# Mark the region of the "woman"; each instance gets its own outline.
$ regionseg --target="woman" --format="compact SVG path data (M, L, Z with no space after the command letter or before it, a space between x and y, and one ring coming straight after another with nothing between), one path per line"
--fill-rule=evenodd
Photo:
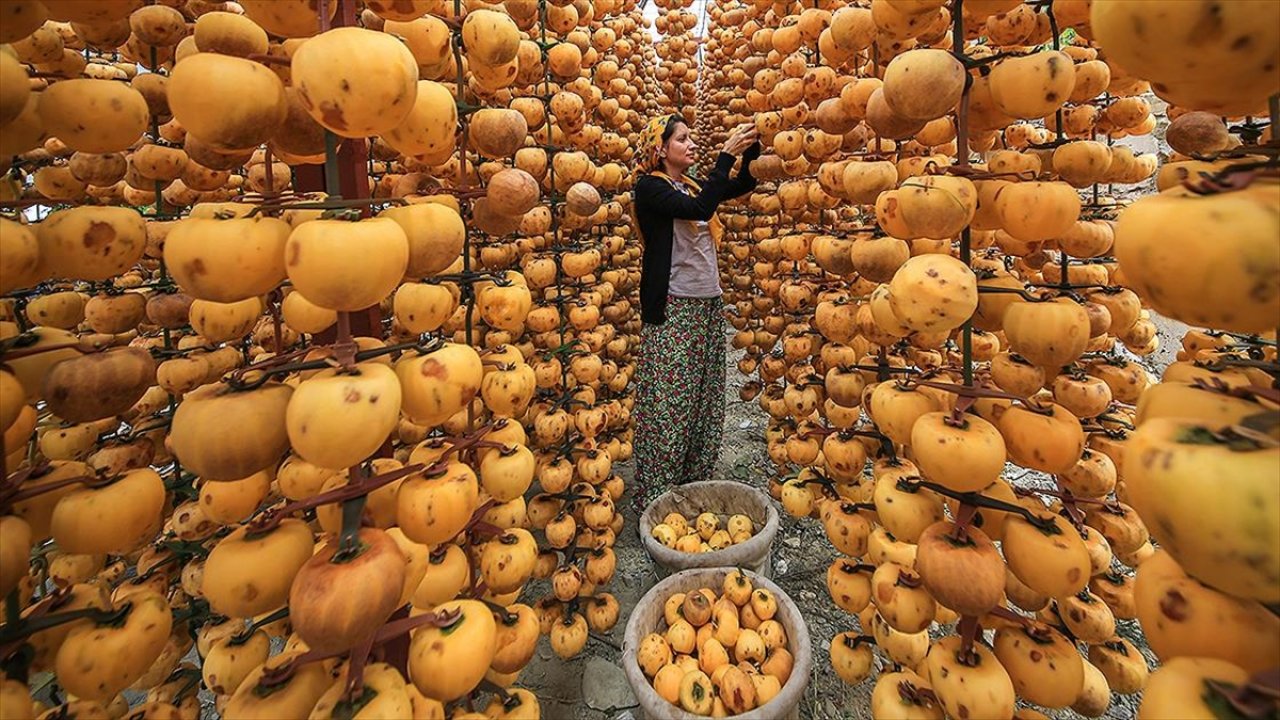
M634 211L644 244L640 297L643 324L638 364L635 414L636 500L641 508L674 485L710 478L719 454L724 413L725 331L716 249L720 228L714 212L723 201L745 195L757 186L748 166L761 153L754 126L741 126L730 134L707 177L700 184L684 174L693 164L695 147L684 119L674 114L653 119L642 134L638 151L640 175L634 188ZM731 178L733 166L741 158L741 170Z

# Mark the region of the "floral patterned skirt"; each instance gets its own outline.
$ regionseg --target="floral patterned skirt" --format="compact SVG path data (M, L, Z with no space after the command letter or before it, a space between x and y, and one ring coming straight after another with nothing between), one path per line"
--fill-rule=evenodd
M636 502L640 510L675 485L710 479L719 455L725 410L726 350L722 298L668 298L665 324L644 324L638 356L635 420Z

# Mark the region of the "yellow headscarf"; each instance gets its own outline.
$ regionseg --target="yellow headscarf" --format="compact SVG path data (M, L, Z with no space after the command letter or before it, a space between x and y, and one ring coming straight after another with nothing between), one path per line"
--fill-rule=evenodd
M636 156L638 160L638 168L641 174L651 174L663 178L674 185L679 182L691 188L696 192L702 191L700 184L690 178L684 177L678 181L663 172L660 151L664 143L662 137L671 121L676 118L683 122L681 114L671 113L651 119L639 136ZM723 235L723 224L718 215L714 214L708 224L709 232L716 248L720 247ZM642 241L643 243L643 233L639 233Z
M679 114L672 113L652 118L639 136L636 156L638 161L638 168L640 173L651 173L662 168L660 153L663 143L663 135L671 121L678 118L682 119Z

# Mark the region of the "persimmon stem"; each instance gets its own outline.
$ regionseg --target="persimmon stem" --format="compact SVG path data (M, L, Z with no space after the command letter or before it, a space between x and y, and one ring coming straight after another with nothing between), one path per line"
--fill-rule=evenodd
M922 586L922 580L919 575L907 572L901 572L898 577L895 584L904 587L912 589L918 588Z
M1209 701L1211 705L1220 702L1227 704L1237 713L1246 718L1261 720L1274 716L1276 704L1280 701L1280 670L1274 668L1253 674L1243 685L1236 685L1216 680L1206 680L1204 684L1214 695Z
M15 492L6 497L0 497L0 503L7 505L19 502L75 484L82 484L92 488L103 487L111 483L101 478L83 475L58 480L52 482L28 487L20 489L14 488Z
M846 647L855 648L863 644L876 645L874 637L869 635L861 634L856 636L845 636L843 642Z
M1030 628L1033 624L1032 620L1016 613L1006 607L998 606L989 611L990 615L1014 622L1018 622L1026 628Z
M289 616L289 608L287 605L267 615L256 620L242 631L233 635L228 644L235 646L242 645L248 641L257 630L270 624Z
M490 600L485 599L481 601L505 624L510 625L518 621L519 616L515 613L511 613L507 608Z
M199 687L202 680L200 671L188 668L175 671L173 679L177 677L187 677L184 683L174 694L174 705L178 705L191 691Z
M925 688L921 688L908 681L899 681L898 687L899 695L904 702L912 705L933 707L938 705L937 697L933 690Z
M19 619L6 623L4 630L0 632L0 648L4 648L14 641L23 639L37 632L82 619L89 619L98 624L107 624L119 622L127 616L132 607L131 603L127 602L113 610L103 610L96 608L84 608L33 618L27 618L25 622ZM6 603L6 614L11 615L10 607L17 608L17 604L11 601L17 599L15 589Z
M967 504L977 507L988 508L1019 515L1030 524L1045 533L1055 533L1059 532L1058 526L1049 519L1036 515L1027 508L976 493L964 493L955 491L936 483L908 478L901 478L897 484L900 489L906 489L913 485L929 489L937 493L960 501L962 505Z
M430 626L441 628L447 628L459 621L462 617L461 610L456 609L448 611L436 611L405 618L387 623L374 635L373 644L379 645L421 627Z
M297 501L266 511L249 523L249 533L265 533L277 527L282 519L296 512L313 509L326 504L344 502L355 497L362 497L375 490L410 475L429 469L420 462L390 472L377 475L301 500Z

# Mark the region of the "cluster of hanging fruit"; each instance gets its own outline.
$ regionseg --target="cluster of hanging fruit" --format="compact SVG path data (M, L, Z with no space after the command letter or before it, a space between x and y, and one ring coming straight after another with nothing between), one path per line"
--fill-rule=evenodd
M624 484L612 465L629 458L639 252L625 215L632 136L656 107L646 24L635 2L474 2L357 0L163 0L14 0L0 12L0 154L8 164L0 194L0 380L4 457L0 502L0 591L11 613L0 628L3 716L126 714L125 690L145 692L145 717L198 717L197 689L210 690L223 717L538 717L537 697L514 686L543 634L565 659L617 623L620 607L609 592ZM33 703L27 681L50 670L68 702L54 708Z
M1100 717L1116 694L1144 693L1142 716L1183 717L1193 708L1269 697L1263 671L1280 666L1280 622L1265 609L1280 589L1280 526L1275 327L1280 313L1280 194L1267 101L1280 91L1279 29L1260 26L1248 3L976 0L875 0L847 5L728 2L711 6L697 116L714 138L754 118L766 150L752 167L761 187L722 214L727 230L722 267L746 399L757 400L769 417L767 454L778 470L770 489L790 515L818 519L839 556L827 573L831 599L861 628L832 637L828 651L835 673L851 684L877 676L877 653L899 671L879 673L871 705L874 717L1010 717L1020 701ZM1176 361L1156 374L1147 368L1160 347L1155 315L1190 324ZM1133 150L1156 128L1159 103L1168 117L1169 161ZM1198 22L1211 15L1223 30L1209 39ZM1161 664L1152 669L1135 641L1143 638ZM1120 632L1124 620L1137 620L1143 636ZM1203 623L1225 617L1216 634Z

